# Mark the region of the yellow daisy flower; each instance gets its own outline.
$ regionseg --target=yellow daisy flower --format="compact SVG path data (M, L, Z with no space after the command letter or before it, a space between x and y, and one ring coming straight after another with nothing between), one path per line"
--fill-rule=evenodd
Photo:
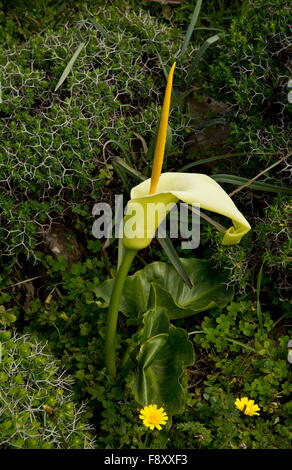
M257 404L255 404L254 400L251 400L246 397L242 397L244 398L238 398L235 400L235 404L236 408L237 408L245 414L250 416L259 415L258 410L259 412L260 408Z
M168 420L168 417L166 413L163 408L157 408L157 405L153 404L150 405L146 406L140 411L140 413L139 418L143 420L143 424L147 427L149 427L153 431L155 427L159 430L163 429L162 428L161 425L165 425L167 420Z

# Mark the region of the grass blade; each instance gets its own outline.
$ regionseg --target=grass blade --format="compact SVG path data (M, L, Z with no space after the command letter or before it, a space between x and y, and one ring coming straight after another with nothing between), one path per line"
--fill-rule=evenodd
M112 164L116 163L115 164L127 173L140 181L143 181L147 179L147 177L145 176L140 172L132 167L121 158L119 157L117 157L113 159ZM128 182L127 185L128 186L129 186Z
M161 66L166 80L167 82L168 77L168 73L163 63L160 55L157 49L155 47L155 50L159 60Z
M110 42L112 43L113 42L113 38L105 28L92 17L90 17L85 20L78 22L78 26L77 30L79 38L81 38L81 36L80 32L83 26L88 24L87 23L89 22L95 27L100 34Z
M148 147L146 142L144 138L141 134L134 132L132 133L139 139L142 144L144 154L147 155L148 151Z
M211 162L224 159L230 158L234 156L244 155L246 154L239 153L235 153L233 154L229 154L221 155L204 159L198 160L194 162L188 164L179 170L180 172L184 172L187 171L192 168L199 165L211 163Z
M225 337L226 340L235 344L242 347L243 348L251 352L257 353L257 350L254 348L246 344L228 337Z
M108 144L112 143L119 147L123 153L128 164L131 164L131 160L129 156L129 152L127 150L120 142L113 139L109 139L103 146L103 155L105 158L105 151Z
M112 37L104 27L93 18L89 18L89 20L96 28L105 38L111 42L113 41L113 39Z
M189 88L195 71L195 68L198 62L205 53L208 48L214 43L218 41L220 38L220 36L216 34L216 35L212 36L206 40L197 52L195 56L193 57L192 61L188 70L186 82L186 87Z
M120 166L117 162L113 160L112 163L112 165L127 192L129 192L129 180L123 167Z
M284 157L283 157L276 162L271 165L259 173L254 177L251 179L246 183L245 183L241 186L233 191L230 195L231 196L232 196L246 187L252 185L250 184L255 182L259 177L263 175L276 166L286 159L291 153Z
M209 176L219 183L226 183L231 184L236 186L240 186L245 185L252 189L257 190L269 192L276 192L288 194L292 194L292 189L285 187L267 183L259 182L253 182L247 185L245 184L250 182L250 180L246 178L240 177L234 175L224 174L217 174Z
M236 152L238 153L225 154L208 158L199 160L193 162L188 164L179 170L180 172L184 172L190 169L195 166L199 166L198 165L210 163L217 160L225 159L233 157L241 156L245 156L248 154L245 152ZM255 155L273 155L277 153L275 152L257 152L259 153L255 153ZM188 154L185 158L189 158L192 154ZM290 155L288 154L287 158ZM268 170L263 170L266 171Z
M257 277L256 293L257 303L257 316L259 324L260 329L263 334L263 318L260 301L260 292L262 279L263 267L264 263L262 264Z
M241 342L242 341L235 340L232 338L231 338L224 336L225 340L242 347L243 348L251 352L257 353L257 350L254 348L246 344ZM193 331L188 333L189 336L196 334L206 334L207 332L208 331L200 330L196 330L198 331Z
M197 22L200 11L201 10L202 0L197 0L197 1L191 20L184 38L183 44L181 50L178 55L178 58L182 56L186 51L190 42L195 26Z
M166 235L166 237L165 238L161 238L157 237L158 240L165 253L169 259L175 269L179 275L183 280L185 283L189 288L193 288L194 286L184 268L174 247L170 238ZM159 228L158 231L159 233Z
M82 43L80 43L70 60L66 66L56 86L54 91L56 92L60 87L63 83L69 74L72 69L74 64L85 44L83 41Z

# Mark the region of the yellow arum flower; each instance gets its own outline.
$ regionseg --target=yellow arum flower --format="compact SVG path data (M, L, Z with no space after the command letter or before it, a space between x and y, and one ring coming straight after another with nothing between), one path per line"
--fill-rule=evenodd
M105 355L107 371L111 377L115 377L116 373L115 353L116 345L116 330L119 306L125 280L137 251L146 247L151 243L156 231L166 216L178 201L182 201L187 204L196 205L204 209L218 213L231 219L233 224L225 233L222 243L227 246L239 243L243 235L249 231L251 227L247 221L224 190L210 177L202 174L182 173L161 173L165 148L174 71L176 63L170 69L162 108L154 155L154 159L151 178L134 187L131 192L131 198L127 205L123 227L123 245L125 249L118 271L112 293L107 317ZM152 429L156 426L159 430L167 418L163 413L163 409L158 410L156 405L150 405L142 410L140 418L144 420L144 424Z
M149 427L153 431L155 427L159 430L163 429L162 428L161 425L165 425L167 420L168 420L168 417L166 413L162 407L158 409L156 404L150 404L152 405L145 406L140 412L139 418L143 420L143 424L147 427Z
M257 404L255 404L254 400L251 400L246 397L242 397L244 398L238 398L235 400L235 404L236 408L237 408L245 414L250 416L259 415L258 410L259 412L260 408Z
M174 70L176 64L174 63L170 70L167 82L154 156L151 178L132 188L130 201L128 203L124 223L124 232L123 243L124 247L133 250L138 250L147 247L151 242L159 225L177 202L181 201L188 204L196 205L203 209L218 213L231 219L233 224L225 233L222 243L227 246L239 243L243 235L249 231L251 227L245 218L237 208L231 199L218 183L208 176L203 174L183 173L161 173L165 147Z
M248 222L242 214L237 208L231 199L218 183L208 176L203 174L189 173L174 173L170 172L161 174L155 194L149 195L151 182L150 178L131 189L131 199L128 203L127 210L124 221L124 234L123 243L126 248L139 250L148 246L153 238L158 227L172 207L179 201L189 204L197 205L203 209L218 213L231 219L234 224L225 233L223 239L222 244L227 245L231 245L239 243L241 239L251 228Z

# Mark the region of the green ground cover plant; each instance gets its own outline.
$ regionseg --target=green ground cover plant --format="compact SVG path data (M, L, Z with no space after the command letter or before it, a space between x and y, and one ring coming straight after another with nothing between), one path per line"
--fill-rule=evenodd
M289 226L290 199L289 190L289 146L291 106L288 100L290 6L285 0L231 2L227 1L203 2L186 54L177 63L166 162L166 170L208 174L221 184L247 218L252 229L237 246L221 247L222 234L201 218L201 242L199 248L187 254L172 242L187 266L195 256L200 264L209 261L226 281L225 289L232 294L218 305L190 316L172 317L173 331L184 329L194 352L194 361L188 362L179 380L185 392L185 409L159 430L149 432L138 417L142 404L131 394L141 330L131 303L121 308L118 320L117 355L120 359L126 352L128 368L122 368L117 382L109 378L104 366L104 348L109 297L106 287L116 276L117 244L112 240L95 240L91 232L93 204L99 201L113 202L114 194L124 192L150 175L153 146L165 84L163 66L167 72L184 40L196 4L190 0L176 6L142 0L138 2L125 1L97 2L34 2L29 10L20 2L2 2L0 10L1 53L0 58L1 101L0 106L0 201L1 213L0 332L3 359L0 366L8 378L1 387L10 400L0 401L0 447L100 448L285 449L291 446L291 406L289 387L292 366L287 362L287 345L291 328L288 270L290 253ZM172 270L169 259L154 239L152 245L138 254L130 271L130 280L148 264L155 272L153 261L163 262L166 270ZM28 345L34 351L30 369L25 368L25 356L20 364L19 381L28 380L36 400L34 413L27 411L28 401L11 367L11 358L21 357ZM59 394L58 369L52 355L61 362L75 380L70 386L75 395ZM47 366L57 382L39 398L30 370L41 376ZM235 399L244 397L251 399L260 407L259 415L250 416L235 406ZM65 438L84 401L79 436ZM79 54L69 72L58 88L59 80L76 49ZM38 346L47 340L46 355L40 360ZM216 35L217 39L200 56L205 41ZM51 416L42 406L54 407L57 400L56 413ZM163 308L166 295L157 286ZM96 438L92 437L87 421L95 428ZM207 213L218 223L223 223L221 217ZM15 412L21 416L20 422L14 418ZM28 434L21 434L24 425Z

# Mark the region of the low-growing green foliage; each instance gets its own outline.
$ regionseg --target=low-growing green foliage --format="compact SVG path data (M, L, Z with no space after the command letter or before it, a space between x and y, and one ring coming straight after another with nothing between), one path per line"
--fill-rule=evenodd
M185 320L176 320L177 326L187 327L194 345L196 357L194 366L188 368L183 380L188 387L187 406L185 413L175 416L167 443L168 448L188 447L193 448L289 448L289 421L290 417L289 392L290 373L287 358L287 343L289 338L285 332L289 313L289 301L284 299L276 301L270 293L270 280L264 276L261 287L261 307L263 322L259 321L256 294L251 301L239 297L223 310L215 308ZM131 391L132 374L127 380L129 386L125 389L108 381L103 366L103 357L106 305L97 300L94 293L104 269L103 262L89 261L72 265L71 271L65 270L63 264L48 257L45 262L50 279L42 301L32 301L31 310L27 314L28 328L49 339L52 350L75 375L75 395L81 399L87 399L95 421L100 423L96 446L109 448L126 447L143 448L147 431L138 420L139 407L133 398ZM126 345L131 353L139 343L137 335L128 340L129 333L137 331L132 319L121 316L118 343L123 346L118 349L121 356ZM245 416L233 407L235 398L249 395L260 407L260 417ZM159 433L153 434L152 447L160 446ZM45 301L55 285L57 286L51 298ZM268 310L272 305L272 313Z
M70 369L75 377L75 390L76 396L88 399L90 408L95 406L90 401L96 399L96 378L99 370L103 368L104 359L103 342L105 319L105 311L101 302L97 302L94 291L100 280L100 276L103 271L104 265L102 261L88 258L84 263L75 263L69 270L65 261L61 257L56 260L48 255L43 261L49 277L46 288L43 292L42 298L37 298L31 301L25 315L25 321L29 326L30 331L38 332L44 338L50 342L50 346L55 355L61 358L65 367Z
M289 425L291 418L291 407L289 385L291 375L287 358L287 346L288 336L283 335L267 311L265 311L263 328L260 328L256 315L256 307L254 303L241 299L233 302L222 312L213 309L196 327L192 335L194 341L197 360L195 366L190 370L189 389L191 393L188 411L173 430L172 443L176 448L186 443L188 448L289 448L291 436ZM235 398L244 396L252 398L260 407L259 416L246 416L234 407ZM182 437L181 430L187 433Z

